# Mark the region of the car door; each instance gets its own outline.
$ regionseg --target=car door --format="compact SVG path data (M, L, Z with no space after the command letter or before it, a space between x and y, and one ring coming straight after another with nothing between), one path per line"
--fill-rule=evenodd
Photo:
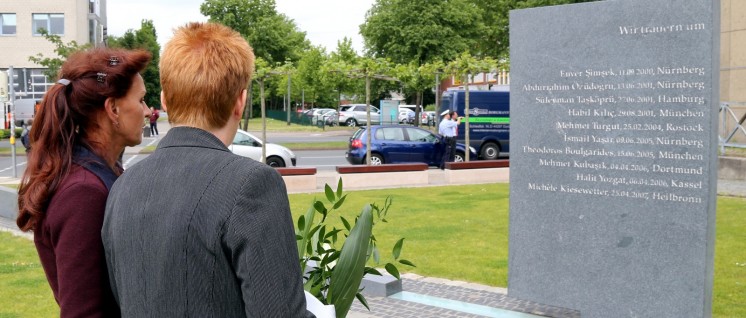
M375 135L376 142L378 145L380 151L384 157L384 163L394 163L409 162L408 158L409 146L405 138L402 128L398 127L381 127L376 130Z
M441 150L439 138L430 132L422 129L411 127L406 128L408 148L409 148L408 155L411 159L412 162L421 162L430 165L435 165L439 162L438 155L442 156L442 150Z
M377 107L371 106L371 123L374 124L380 124L381 122L381 116L380 111Z
M257 161L261 161L262 150L261 143L242 131L238 131L235 136L232 143L228 148L234 153L241 156L248 157Z

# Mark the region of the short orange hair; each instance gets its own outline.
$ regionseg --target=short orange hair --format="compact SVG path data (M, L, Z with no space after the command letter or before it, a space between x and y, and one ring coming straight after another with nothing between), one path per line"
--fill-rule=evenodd
M176 29L173 37L166 45L160 60L160 79L164 101L167 107L169 122L207 129L223 127L227 122L237 99L250 82L254 67L254 55L252 49L244 38L237 32L226 26L214 23L190 23Z

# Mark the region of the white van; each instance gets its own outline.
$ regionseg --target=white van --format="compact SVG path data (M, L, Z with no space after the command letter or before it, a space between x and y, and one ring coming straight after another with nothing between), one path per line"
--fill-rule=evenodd
M36 99L16 99L14 103L15 109L14 117L15 121L17 127L21 127L23 122L34 119L35 113L35 109Z

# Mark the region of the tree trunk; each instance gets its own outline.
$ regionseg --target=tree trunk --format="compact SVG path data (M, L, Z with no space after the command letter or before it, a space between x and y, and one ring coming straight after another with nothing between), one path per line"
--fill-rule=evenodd
M466 149L465 150L465 160L466 162L470 161L470 153L469 149L470 145L469 122L469 104L470 100L469 89L469 73L466 74L465 89L465 112L464 116L465 120L464 130L465 144Z
M266 164L266 111L264 89L264 82L263 78L260 82L260 102L262 122L262 153L261 162Z
M367 119L366 128L367 132L366 137L366 161L367 165L371 165L371 137L372 133L371 129L370 100L370 85L371 81L370 76L366 76L366 113Z
M415 126L420 126L421 122L421 114L423 109L422 106L422 95L423 95L421 91L416 92L415 109Z
M248 89L248 97L247 101L248 103L248 107L245 107L244 114L244 121L242 129L245 131L248 130L248 124L249 120L252 116L253 112L253 81L250 81Z

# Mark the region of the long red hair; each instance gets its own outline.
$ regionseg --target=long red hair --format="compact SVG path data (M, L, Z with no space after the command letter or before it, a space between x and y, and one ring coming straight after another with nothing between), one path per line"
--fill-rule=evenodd
M99 126L96 122L97 114L104 111L104 104L107 98L120 98L126 95L132 84L136 75L146 67L152 57L148 52L140 50L134 51L105 48L97 48L72 54L62 66L59 75L62 80L50 88L44 96L29 135L32 147L27 156L27 166L18 190L18 201L19 213L16 223L22 231L35 230L43 217L49 201L71 169L74 147L79 144L90 148L103 145L91 145L87 134L96 131Z

